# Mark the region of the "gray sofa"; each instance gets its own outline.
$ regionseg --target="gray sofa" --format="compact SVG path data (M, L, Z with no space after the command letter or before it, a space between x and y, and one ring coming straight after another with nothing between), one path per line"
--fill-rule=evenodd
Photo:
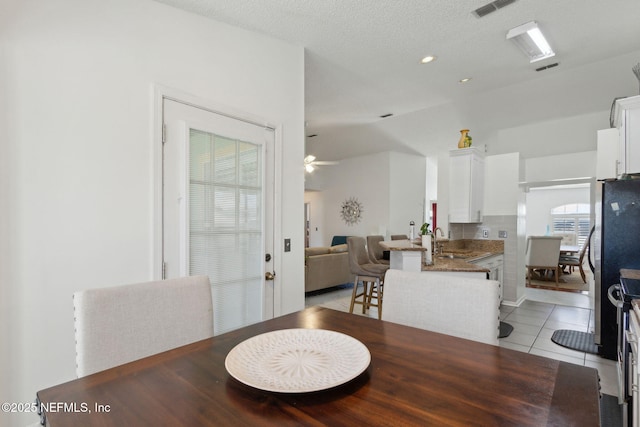
M354 277L350 272L347 245L344 244L328 247L314 247L305 249L305 292L309 292L327 288L347 283L352 283Z

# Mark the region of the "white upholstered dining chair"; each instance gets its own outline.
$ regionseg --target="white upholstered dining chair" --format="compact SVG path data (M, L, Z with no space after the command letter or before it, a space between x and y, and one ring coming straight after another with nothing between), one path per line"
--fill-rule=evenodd
M213 311L210 282L208 276L193 276L180 278L81 291L73 294L76 349L76 375L81 377L213 336Z
M559 283L560 268L559 264L561 240L562 236L528 236L525 252L525 266L527 269L527 285L531 285L531 279L534 275L536 270L544 271L545 276L547 271L553 271L557 287Z
M386 272L385 280L383 320L498 346L500 293L498 281L454 276L432 272L424 273L391 269Z

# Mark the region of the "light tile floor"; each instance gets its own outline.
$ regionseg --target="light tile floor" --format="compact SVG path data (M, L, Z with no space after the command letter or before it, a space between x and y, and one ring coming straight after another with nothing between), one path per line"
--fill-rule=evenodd
M500 318L514 327L513 332L507 337L500 340L500 346L515 350L581 365L592 367L598 370L600 378L601 392L605 394L617 395L617 375L615 362L595 355L569 349L553 343L550 338L556 329L566 329L592 332L594 323L592 304L588 296L583 294L533 289L527 288L527 300L517 307L503 305L500 310ZM306 307L319 305L342 311L349 311L349 307L352 287L339 287L329 292L312 295L306 298ZM366 315L377 318L377 308L372 308ZM356 306L355 312L361 315L361 306Z

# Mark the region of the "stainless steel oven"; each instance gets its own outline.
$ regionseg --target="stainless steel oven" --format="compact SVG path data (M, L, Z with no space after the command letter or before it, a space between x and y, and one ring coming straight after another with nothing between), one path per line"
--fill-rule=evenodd
M628 384L631 394L631 399L628 404L632 407L630 412L633 416L632 421L628 424L634 427L640 427L640 372L639 368L640 346L639 340L640 334L640 321L638 307L632 308L629 315L629 328L627 340L630 348L630 378L628 378Z
M620 283L609 286L607 294L610 301L616 308L617 332L617 344L616 348L617 356L618 390L618 400L620 404L624 405L623 418L623 426L629 426L634 417L639 415L633 413L633 397L634 387L638 387L633 380L634 369L632 365L635 357L631 352L632 346L637 343L628 341L636 339L630 333L630 316L632 309L632 300L636 299L640 299L640 280L634 279L623 278L620 279Z
M627 348L626 337L626 332L628 329L628 308L625 308L624 296L620 284L616 284L609 287L608 292L608 300L616 307L617 333L617 344L616 348L617 358L618 390L618 400L620 404L626 403L626 398L627 394L625 388L625 349Z

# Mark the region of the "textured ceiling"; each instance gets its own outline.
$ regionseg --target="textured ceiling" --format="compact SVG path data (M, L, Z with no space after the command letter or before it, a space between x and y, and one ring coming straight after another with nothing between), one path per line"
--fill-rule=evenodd
M388 148L400 139L409 146L414 135L393 134L386 138L379 132L394 132L381 125L381 120L396 120L398 116L453 103L462 103L484 94L543 78L551 74L576 70L576 77L580 80L582 67L640 50L640 0L520 0L478 20L471 12L489 2L484 0L156 0L163 3L234 25L269 35L305 47L305 62L307 135L318 134L312 144L323 144L315 150L327 160ZM532 20L537 20L556 52L556 57L531 64L513 44L504 39L510 28ZM438 59L429 65L419 65L419 59L428 54L436 55ZM583 76L582 86L566 90L585 91L594 75ZM560 66L538 73L534 69L558 61ZM380 119L385 113L394 113L394 119ZM468 84L457 83L463 77L473 78ZM626 72L630 82L634 81L629 66ZM509 114L518 108L507 108L503 114ZM422 151L414 146L405 151ZM611 100L610 94L602 95Z

